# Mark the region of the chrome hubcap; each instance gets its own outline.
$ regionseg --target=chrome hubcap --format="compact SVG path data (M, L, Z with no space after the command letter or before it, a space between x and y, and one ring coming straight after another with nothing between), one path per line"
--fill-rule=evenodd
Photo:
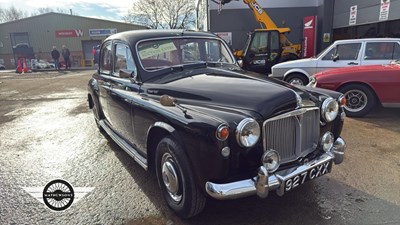
M299 85L303 86L304 85L302 80L298 78L293 78L295 79L291 79L289 83L293 85Z
M162 158L161 163L161 170L163 182L169 194L173 200L179 202L182 198L182 194L180 194L179 185L179 178L177 174L176 165L172 157L169 153L165 153Z
M344 94L346 98L347 102L345 108L348 111L353 112L357 112L363 110L366 106L368 102L368 101L367 97L365 93L359 90L350 90Z

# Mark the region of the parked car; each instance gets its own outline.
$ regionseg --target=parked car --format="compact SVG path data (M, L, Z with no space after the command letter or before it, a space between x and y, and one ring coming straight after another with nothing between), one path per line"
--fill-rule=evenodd
M46 62L48 61L42 60L32 59L31 64L32 62L32 67L35 69L46 69L55 68L55 67L54 63Z
M305 85L309 83L309 76L321 71L329 69L359 65L371 65L388 64L394 60L400 59L400 38L372 38L370 39L356 39L335 41L334 43L315 57L311 58L291 61L278 64L272 67L272 73L270 76L275 78L282 79L292 84Z
M6 69L4 65L2 64L0 64L0 70L5 70Z
M347 100L344 108L347 115L355 117L361 117L367 114L377 105L381 105L384 107L400 107L400 60L387 65L375 65L348 67L329 70L317 73L314 77L311 78L310 86L314 86L342 92Z
M265 199L270 191L277 191L278 195L282 195L304 183L330 172L333 164L339 164L343 161L345 142L340 136L344 118L342 94L328 90L306 87L298 87L254 73L242 70L235 61L233 55L224 41L215 35L209 33L168 30L140 30L119 33L108 37L101 46L99 69L88 83L88 101L99 129L104 131L137 162L146 170L155 171L163 197L170 208L181 217L188 218L200 213L204 208L207 196L217 199L233 199L257 194Z

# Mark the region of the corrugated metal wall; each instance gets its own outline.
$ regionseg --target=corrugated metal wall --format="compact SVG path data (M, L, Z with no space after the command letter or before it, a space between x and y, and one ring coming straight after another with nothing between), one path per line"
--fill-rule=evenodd
M372 23L379 22L379 16L381 4L381 0L335 0L334 15L334 19L333 28L345 27L349 26L350 8L352 6L357 5L357 12L356 25L367 24ZM400 0L390 0L390 4L389 15L388 20L395 20L400 19Z
M16 21L0 24L0 58L9 58L13 53L10 34L15 33L24 32L28 33L30 44L36 54L42 54L46 56L52 50L52 46L55 45L60 50L62 45L66 45L70 50L76 54L81 53L82 59L83 57L82 41L97 40L101 41L106 38L105 36L99 37L89 37L89 29L103 29L116 28L118 32L137 29L146 29L146 27L131 24L109 21L57 13L49 13ZM56 37L56 32L61 30L82 30L84 36L80 37ZM7 60L9 65L11 60Z

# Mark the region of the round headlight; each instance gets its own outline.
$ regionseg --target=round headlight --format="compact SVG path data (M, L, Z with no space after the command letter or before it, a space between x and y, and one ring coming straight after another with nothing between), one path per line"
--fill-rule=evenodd
M262 163L269 173L275 172L279 167L280 165L280 157L277 151L273 150L269 150L263 154L262 159Z
M321 115L323 119L327 122L331 122L332 121L337 117L339 109L339 105L337 101L331 98L327 98L323 103L321 109Z
M320 142L321 144L322 149L326 152L327 152L333 147L334 143L334 135L330 132L326 132L322 137Z
M255 145L258 141L260 136L260 127L258 123L254 119L250 118L245 118L238 124L236 132L236 136L238 144L243 147L251 147Z

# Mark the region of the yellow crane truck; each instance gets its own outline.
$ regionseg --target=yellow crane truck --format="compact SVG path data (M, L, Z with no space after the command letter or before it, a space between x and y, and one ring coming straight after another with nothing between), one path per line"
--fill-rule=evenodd
M301 45L291 43L285 34L290 32L290 28L279 28L273 21L263 8L254 0L242 0L252 11L257 21L260 22L263 28L254 30L249 36L243 49L234 52L235 56L243 62L243 68L247 70L253 71L265 74L271 72L271 67L277 63L300 58L301 52ZM220 0L219 2L214 1L222 5L229 3L232 0Z

